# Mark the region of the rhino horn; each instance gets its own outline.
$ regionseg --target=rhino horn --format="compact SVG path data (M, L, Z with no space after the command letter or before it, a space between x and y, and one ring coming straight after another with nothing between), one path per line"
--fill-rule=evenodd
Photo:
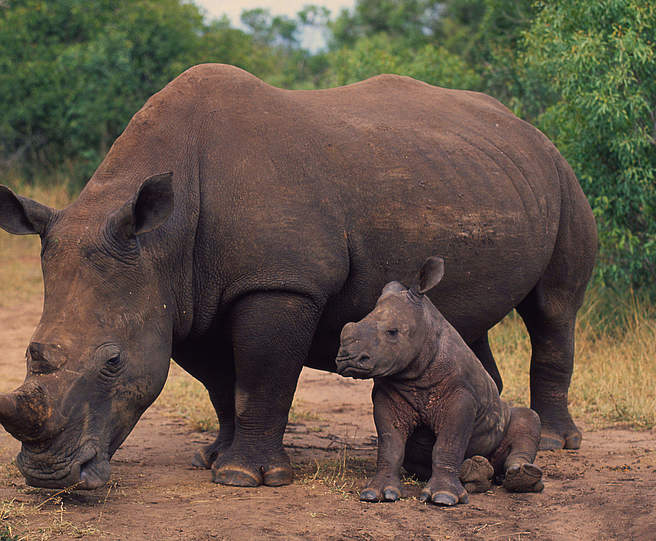
M48 417L43 394L39 389L25 389L21 387L13 392L0 394L0 422L9 433L22 442L28 442L37 440L46 419Z

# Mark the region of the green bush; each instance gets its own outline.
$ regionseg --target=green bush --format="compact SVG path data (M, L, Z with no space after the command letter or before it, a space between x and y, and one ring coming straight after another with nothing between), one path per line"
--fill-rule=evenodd
M543 4L525 37L522 61L526 78L537 78L558 96L537 118L537 123L555 142L574 169L591 203L598 221L601 245L599 273L605 283L635 286L652 286L656 273L656 46L656 5L642 0L601 0L594 2L572 2L560 0Z

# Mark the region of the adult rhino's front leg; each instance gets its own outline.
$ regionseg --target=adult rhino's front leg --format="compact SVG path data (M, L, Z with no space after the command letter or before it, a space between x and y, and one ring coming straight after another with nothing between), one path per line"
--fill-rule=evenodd
M240 486L257 486L261 484L277 486L292 483L292 471L290 461L282 445L289 410L302 365L307 355L321 309L306 297L290 293L267 292L249 294L237 302L231 313L231 323L235 370L235 414L234 435L231 446L218 456L212 467L214 482L222 484Z
M235 409L234 389L235 385L234 364L232 354L232 344L229 336L220 335L188 345L183 349L175 352L174 358L182 367L205 386L216 412L219 423L219 430L216 438L212 443L205 445L194 454L192 461L192 465L199 468L210 469L212 465L220 454L229 448L232 443L234 435Z
M219 423L219 431L214 441L210 444L203 446L194 456L192 463L193 466L200 468L210 469L213 463L217 460L218 456L230 447L234 438L235 409L234 394L234 372L231 366L219 372L217 378L225 384L217 388L206 386L211 401L215 409Z

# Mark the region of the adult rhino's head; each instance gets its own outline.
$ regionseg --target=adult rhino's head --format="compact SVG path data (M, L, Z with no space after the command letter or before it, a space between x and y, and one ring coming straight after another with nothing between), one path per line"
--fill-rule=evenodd
M444 261L438 257L429 257L421 268L416 285L409 288L396 281L388 283L384 288L373 310L359 322L346 324L341 332L340 347L336 360L337 370L341 375L359 379L390 376L401 373L421 354L429 340L433 338L434 310L428 298L423 295L439 283L444 273Z
M27 375L23 385L11 393L0 395L0 423L23 444L17 459L17 465L31 486L97 488L109 479L109 460L145 410L159 394L166 378L171 350L172 318L166 305L167 297L147 237L167 220L173 208L171 173L148 178L136 191L123 198L117 193L115 202L101 197L87 197L59 212L15 193L0 185L0 227L13 234L40 234L42 242L41 257L45 291L43 314L27 349Z

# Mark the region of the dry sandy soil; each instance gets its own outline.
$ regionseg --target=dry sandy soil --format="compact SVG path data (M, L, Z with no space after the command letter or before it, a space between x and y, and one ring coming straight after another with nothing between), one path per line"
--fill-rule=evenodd
M0 430L0 528L10 527L15 539L86 539L155 540L256 539L541 539L656 539L656 433L618 429L587 431L580 451L541 452L536 461L545 471L545 491L540 494L510 494L500 487L470 497L470 503L447 509L419 503L420 485L407 479L407 497L395 504L364 504L356 498L375 466L375 436L369 396L370 383L345 380L338 376L309 370L304 371L297 392L298 408L311 414L299 415L286 434L285 443L293 461L297 480L289 487L245 489L213 485L209 473L189 467L195 449L212 436L191 431L187 422L174 418L157 403L147 412L113 459L112 482L97 491L64 493L27 487L12 462L20 444ZM24 351L40 313L40 302L34 301L14 310L0 309L0 343L4 352L0 361L0 391L17 387L24 376Z

